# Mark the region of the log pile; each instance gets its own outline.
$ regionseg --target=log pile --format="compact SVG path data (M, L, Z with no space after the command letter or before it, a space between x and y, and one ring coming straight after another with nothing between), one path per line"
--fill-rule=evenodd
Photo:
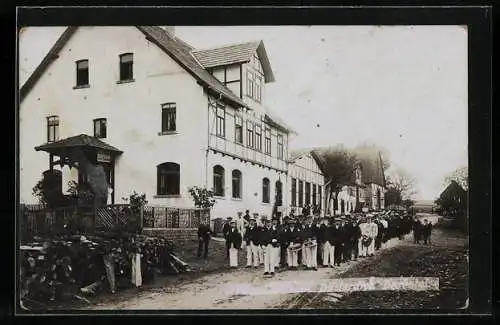
M25 306L25 302L42 303L47 300L72 299L86 300L85 295L92 295L109 288L109 281L105 268L103 258L107 254L113 257L115 268L115 277L118 289L131 286L132 258L135 254L140 253L142 283L151 283L157 275L179 274L190 271L189 265L175 255L173 243L160 238L143 236L139 235L119 235L101 234L85 236L71 236L49 239L35 238L35 241L21 245L20 254L21 306Z

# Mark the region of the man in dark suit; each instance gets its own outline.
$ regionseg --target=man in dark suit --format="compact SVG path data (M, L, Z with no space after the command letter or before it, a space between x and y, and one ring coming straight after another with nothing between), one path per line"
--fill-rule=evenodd
M334 252L334 264L339 267L342 260L342 256L344 241L345 233L344 229L340 226L340 219L336 219L335 222L334 226L330 229L333 246L335 247Z
M427 219L424 219L423 230L423 236L424 244L426 245L431 243L430 238L431 237L432 225Z
M198 258L201 257L202 248L203 248L204 254L204 259L207 259L208 255L208 244L210 240L212 233L211 229L210 228L207 223L203 222L199 225L198 232L199 243L198 248L198 255L197 253Z
M228 239L229 231L230 233L231 227L230 225L232 218L230 217L229 216L223 226L222 232L225 239L226 258L227 259L229 259L229 255L230 243Z

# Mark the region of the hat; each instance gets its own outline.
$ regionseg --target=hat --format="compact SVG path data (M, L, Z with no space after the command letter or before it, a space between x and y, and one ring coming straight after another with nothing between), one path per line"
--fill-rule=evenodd
M227 220L232 220L232 217L227 217Z
M236 221L232 220L231 219L230 224L236 224Z
M250 221L254 221L257 220L253 217L250 217L249 219Z
M296 220L293 218L289 218L288 221L290 223L296 223Z

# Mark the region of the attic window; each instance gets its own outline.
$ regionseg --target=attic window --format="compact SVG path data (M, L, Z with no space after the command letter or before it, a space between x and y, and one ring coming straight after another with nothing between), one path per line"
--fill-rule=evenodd
M76 86L79 87L88 86L89 82L89 65L88 60L80 60L76 62Z
M126 53L119 56L120 62L120 81L133 81L133 54L131 53Z

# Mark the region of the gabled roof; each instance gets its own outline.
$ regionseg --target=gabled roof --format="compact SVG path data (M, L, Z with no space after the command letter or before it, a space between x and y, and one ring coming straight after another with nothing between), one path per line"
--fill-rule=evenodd
M309 149L294 149L296 150L291 150L289 153L289 157L288 161L290 162L294 162L300 158L311 153L311 150Z
M208 88L214 95L221 96L221 100L225 101L237 107L248 107L240 98L209 73L201 66L197 62L191 54L192 47L183 42L180 42L168 35L161 27L153 26L136 26L146 37L150 41L155 44L186 70L202 85ZM53 61L57 58L58 54L63 47L74 34L78 27L68 27L59 38L39 65L21 88L20 91L20 101L22 101L40 78Z
M111 152L111 153L120 154L122 153L122 151L104 142L98 138L94 137L84 134L79 134L81 135L74 136L59 140L55 142L49 143L39 146L35 147L35 151L45 151L51 153L56 153L62 150L66 149L79 147L80 148L87 148L98 149Z
M271 113L269 109L266 109L266 113L264 117L265 121L271 125L287 133L293 133L297 134L297 132L295 131L283 121L283 120L272 113Z
M275 81L274 75L263 43L262 41L253 41L251 42L240 43L227 45L215 48L208 49L194 50L193 54L203 67L207 69L222 66L240 63L248 63L256 51L262 65L264 72L264 78L266 83Z

